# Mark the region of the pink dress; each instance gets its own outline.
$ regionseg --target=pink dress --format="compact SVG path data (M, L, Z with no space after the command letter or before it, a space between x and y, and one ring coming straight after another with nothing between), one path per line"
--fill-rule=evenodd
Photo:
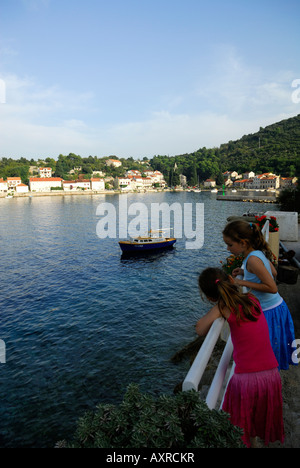
M254 322L250 321L237 320L236 315L232 312L228 319L234 351L233 358L236 365L235 372L228 385L222 409L229 414L231 423L243 429L243 442L250 448L250 438L258 437L264 440L266 445L279 440L282 444L284 440L284 431L282 405L282 392L281 379L278 369L278 363L276 359L270 342L268 325L263 312L259 313L252 311L258 319Z

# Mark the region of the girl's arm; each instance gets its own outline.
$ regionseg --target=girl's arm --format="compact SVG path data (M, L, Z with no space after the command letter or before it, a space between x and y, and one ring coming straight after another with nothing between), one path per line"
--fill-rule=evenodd
M275 267L274 266L270 260L270 265L272 274L274 279L277 277L277 271Z
M248 259L247 266L247 270L256 275L260 279L261 283L256 283L248 281L242 280L235 280L236 284L247 287L248 288L257 291L275 294L278 290L275 282L273 278L265 267L262 261L258 257L252 256Z
M208 313L197 322L196 327L196 333L200 336L205 336L208 332L211 326L216 319L222 317L222 316L217 305L215 305Z

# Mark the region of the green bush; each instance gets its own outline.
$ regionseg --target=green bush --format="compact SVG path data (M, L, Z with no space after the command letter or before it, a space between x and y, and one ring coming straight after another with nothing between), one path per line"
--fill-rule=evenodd
M241 440L242 430L231 425L228 415L222 411L210 410L204 402L199 399L198 393L194 391L186 392L181 392L176 395L163 395L156 398L148 394L142 394L137 385L133 384L128 387L123 401L119 406L104 404L100 404L95 412L86 413L79 421L73 441L68 444L68 448L168 448L172 449L189 448L234 448L245 447Z

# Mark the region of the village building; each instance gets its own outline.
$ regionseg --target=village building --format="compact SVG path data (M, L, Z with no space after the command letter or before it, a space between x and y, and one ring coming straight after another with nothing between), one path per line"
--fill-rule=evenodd
M142 175L140 171L136 170L129 170L124 174L127 176L141 177Z
M39 177L42 178L51 178L52 176L52 168L46 167L40 167L39 170Z
M27 193L29 192L29 188L28 185L26 185L22 183L18 185L17 185L15 189L16 193Z
M284 189L287 188L291 188L296 186L298 179L297 177L281 177L280 180L280 187Z
M33 192L49 192L53 189L57 189L62 187L62 179L60 178L35 178L33 177L29 179L29 183L30 191Z
M255 173L252 171L248 171L250 172L246 172L244 173L242 178L245 179L253 179L255 177Z
M0 192L7 192L8 188L8 186L7 181L5 181L2 179L4 178L0 179Z
M106 162L107 167L108 166L112 166L117 168L118 167L122 166L122 162L118 160L114 159L110 159L106 160Z
M131 177L133 176L128 176L131 180L131 185L130 185L133 190L139 190L144 188L143 176L139 176Z
M103 178L107 175L102 171L100 170L96 171L98 170L92 172L92 178Z
M95 191L104 191L105 189L105 182L103 178L91 178L91 189Z
M69 172L70 175L81 172L82 171L82 167L80 166L76 167L75 167L71 170Z
M62 184L63 190L66 191L86 190L90 190L91 188L91 184L90 180L82 179L78 179L80 180L63 181Z
M280 186L280 177L278 176L271 176L269 177L265 177L260 179L260 188L263 189L267 190L270 189L278 189Z
M143 187L146 189L148 189L152 187L154 182L153 183L153 179L150 177L143 177L142 179L143 183Z
M236 180L233 185L234 185L235 188L240 189L250 189L250 191L253 187L253 179L243 179L239 180Z
M115 187L124 191L124 190L128 190L131 188L132 178L130 177L116 177L115 182Z
M210 188L215 187L216 187L216 181L212 179L206 179L208 180L204 181L204 187Z
M267 190L268 189L278 189L280 186L280 177L272 173L263 173L265 174L261 174L254 176L253 181L253 189Z
M21 184L22 182L20 177L8 177L7 180L8 189L11 190L15 190L16 186Z

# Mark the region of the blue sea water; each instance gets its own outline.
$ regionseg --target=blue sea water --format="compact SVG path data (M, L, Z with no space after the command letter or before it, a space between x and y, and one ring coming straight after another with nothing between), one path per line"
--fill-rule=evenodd
M102 202L110 203L118 210L120 195L78 196L0 199L0 238L1 254L0 277L0 337L6 344L6 364L0 364L0 447L53 447L58 440L71 439L79 417L102 402L119 403L131 382L139 383L141 390L154 394L172 393L175 386L183 380L189 368L188 361L175 365L170 360L173 354L195 338L194 323L209 307L202 302L198 291L197 276L202 269L211 265L219 266L228 254L221 235L228 216L240 215L249 210L256 211L276 210L276 205L219 201L210 193L150 193L128 195L128 204L139 202L150 208L151 203L203 203L205 216L203 248L196 250L186 250L184 238L178 240L173 250L143 258L122 259L117 239L99 239L96 232L98 220L97 208Z

